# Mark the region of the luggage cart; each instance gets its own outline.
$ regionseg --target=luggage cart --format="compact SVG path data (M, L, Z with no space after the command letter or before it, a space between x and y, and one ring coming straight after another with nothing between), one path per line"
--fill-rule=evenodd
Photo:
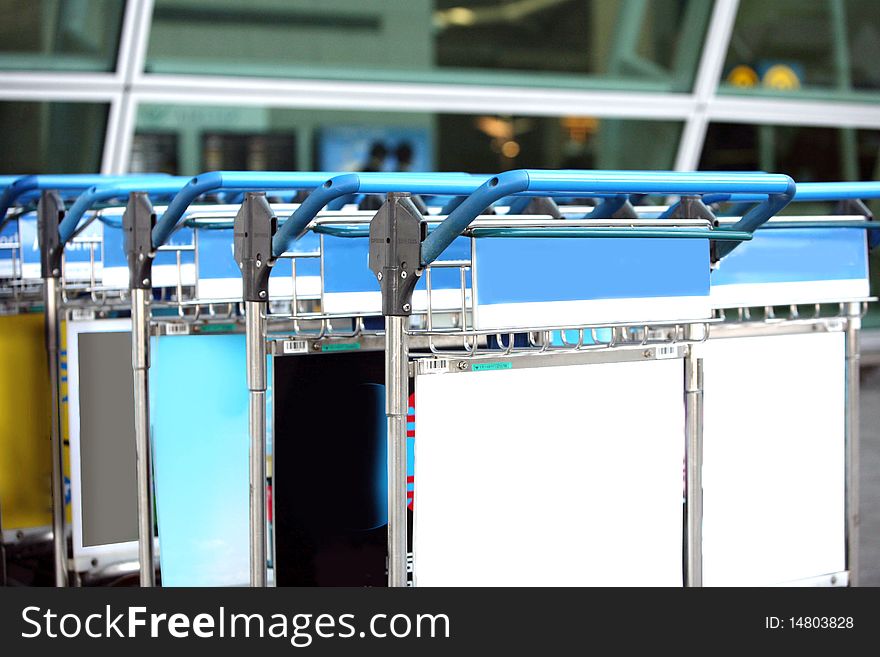
M713 325L710 340L701 347L706 365L706 585L775 584L858 585L859 327L869 298L868 248L876 244L878 234L863 200L880 196L878 183L804 183L797 186L796 202L836 202L835 215L778 216L763 226L753 240L724 261L712 275L712 300L722 324ZM766 381L771 376L774 388L772 408L761 402L734 411L725 395L737 383ZM738 484L735 477L746 467L751 470L748 487ZM733 196L733 202L754 201L755 196ZM758 449L762 459L752 463Z
M490 179L457 207L423 243L418 220L405 197L391 197L372 223L374 227L397 213L411 217L408 232L398 235L401 226L396 223L394 231L371 236L371 244L390 244L394 241L409 245L406 269L394 271L391 281L397 283L411 277L407 285L410 296L421 269L420 262L430 264L484 208L503 197L515 194L538 195L556 194L569 196L595 194L615 196L631 193L662 193L693 194L708 193L721 188L743 190L761 188L769 194L757 208L743 219L735 230L709 232L705 219L700 227L664 225L631 228L623 225L601 227L610 229L603 234L590 225L484 226L482 236L507 235L502 231L517 229L522 237L636 237L692 239L747 240L752 230L785 205L793 192L793 183L786 176L752 175L675 174L584 172L511 172ZM406 435L407 357L401 358L401 344L409 331L404 325L404 319L413 313L411 298L389 299L390 291L381 280L389 280L383 268L375 264L376 254L371 253L371 265L382 288L387 364L386 383L391 391L388 396L390 466L389 539L389 582L402 586L406 576L406 530L405 511L407 491L405 445L401 445ZM364 191L365 174L348 174L317 189L300 208L319 208L333 200L333 190L348 194ZM387 192L394 189L422 193L436 193L404 179L384 181L380 178L366 183L370 192ZM365 226L335 226L319 224L314 226L315 232L348 237L367 237ZM464 323L452 336L469 338L473 346L498 331L469 327ZM274 250L287 248L285 239L310 223L308 219L291 227L290 220L275 238ZM677 318L675 332L680 336L684 322ZM463 354L465 359L476 354L474 346ZM573 325L560 321L557 328L564 329ZM413 252L413 244L421 245L421 253ZM585 342L582 334L577 346L583 347ZM264 362L251 356L249 363ZM704 276L708 277L708 256ZM458 268L471 267L459 262ZM429 336L435 332L429 329L424 335ZM702 331L690 329L698 336ZM698 324L705 324L705 315ZM505 348L512 350L512 341Z
M56 586L66 586L67 578L63 460L63 449L60 436L59 351L59 340L60 324L58 314L62 251L57 238L58 212L63 211L63 198L80 192L108 177L76 174L70 175L26 176L17 179L5 187L0 197L0 230L11 220L10 210L17 204L31 203L39 199L36 236L40 245L40 276L44 298L46 330L46 342L52 403L51 439L53 459L52 491L53 499L53 536ZM19 248L20 259L23 263L24 249ZM24 240L19 240L19 246L24 245Z
M558 237L556 238L570 237L580 231L580 236L603 237L611 237L617 234L613 231L622 231L621 235L626 233L627 229L626 225L607 225L602 227L589 225L579 225L575 222L569 222L569 224L564 226L552 225L545 225L540 222L533 222L533 225L506 226L502 223L493 225L483 225L478 228L484 232L480 236L487 236L503 235L498 231L504 231L505 229L516 228L520 231L519 237L526 237L537 234ZM321 235L333 236L356 237L366 237L365 222L361 221L360 225L349 220L340 225L339 222L344 218L340 217L322 217L315 224L315 230ZM659 232L652 237L672 236L684 239L698 238L703 240L708 239L704 229L701 233L698 226L692 226L676 227L671 229L664 226L657 226ZM384 182L380 179L375 181L370 181L368 174L362 179L375 186L368 189L377 189L380 191L386 191L390 188L394 189L396 188L422 190L427 189L424 182L418 184L402 182L396 180L390 183ZM427 296L428 312L426 318L426 322L431 330L429 333L438 331L436 327L431 326L433 313L437 306L432 307L430 290ZM719 240L724 239L747 239L747 235L741 233L738 235L732 232L726 235L717 234L716 236ZM706 184L708 189L715 189L718 187L713 187L711 178L700 175L700 185ZM583 347L586 343L583 334L583 329L581 329L579 338L576 346ZM650 224L637 227L642 231L642 235L649 235ZM466 320L467 312L462 312L462 318L463 318L461 330L467 332ZM476 185L474 181L470 181L467 188L471 191L477 190L479 180ZM676 325L675 331L676 335L684 333L684 327L680 325ZM321 322L323 331L325 321L329 323L332 322L332 318L324 318ZM292 315L297 315L297 305L295 302L292 306ZM448 335L440 335L434 339L441 342L444 338L448 339ZM318 203L321 199L317 199L312 207L323 207L323 202L320 206ZM490 331L484 329L483 338L490 336ZM566 333L561 332L559 340L566 340ZM696 234L689 236L686 233L687 230L695 230ZM588 231L602 230L602 228L606 229L605 233L596 233ZM645 340L648 336L648 328L645 326L644 330ZM304 318L313 320L317 317L313 315ZM766 202L764 206L765 211L771 204ZM425 279L430 280L430 268ZM307 219L303 225L308 225L311 219ZM511 349L512 342L509 341L507 349ZM727 188L741 189L741 187L732 186ZM470 236L468 239L473 243L474 237ZM578 330L576 327L572 329L576 334ZM301 212L300 216L309 216ZM473 299L470 303L474 304L477 302ZM503 348L503 340L499 340ZM678 230L678 233L674 233L673 230ZM254 184L250 180L248 184ZM754 221L754 215L750 218ZM363 183L357 182L358 186ZM472 334L474 329L470 329ZM472 344L477 344L475 340ZM565 193L571 194L571 191ZM567 346L571 347L572 343ZM474 310L470 310L471 314ZM778 205L778 198L776 202Z

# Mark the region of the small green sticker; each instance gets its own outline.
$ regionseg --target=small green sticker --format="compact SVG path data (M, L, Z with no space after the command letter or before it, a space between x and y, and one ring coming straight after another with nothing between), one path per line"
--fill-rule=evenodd
M355 342L353 343L325 343L321 345L322 352L329 352L350 351L359 350L361 346L359 342Z
M205 333L215 333L234 332L236 329L236 324L232 323L219 323L215 324L211 323L206 323L199 327L200 332Z
M512 368L512 362L498 362L496 363L477 363L472 366L472 371L506 370Z

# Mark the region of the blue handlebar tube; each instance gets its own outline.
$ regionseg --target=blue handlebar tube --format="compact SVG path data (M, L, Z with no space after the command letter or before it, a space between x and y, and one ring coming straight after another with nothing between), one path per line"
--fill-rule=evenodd
M71 192L80 193L94 186L115 182L142 180L154 180L158 178L167 177L166 174L148 174L133 176L109 176L93 174L60 174L56 175L33 175L20 177L5 187L0 195L0 224L4 223L8 210L22 197L30 193L46 190L54 190L66 195Z
M252 172L217 171L201 174L190 179L174 198L154 228L152 233L154 245L158 247L165 243L183 216L189 206L197 197L210 192L221 190L248 191L289 190L313 189L324 183L335 174L324 172Z
M422 264L431 264L471 222L487 207L503 196L519 194L558 195L577 194L590 195L613 194L656 194L697 195L715 193L737 193L764 194L762 201L735 225L732 230L751 232L788 204L795 194L795 183L790 177L780 174L725 174L706 172L685 173L677 172L515 170L503 173L488 180L455 209L422 244ZM718 245L724 256L735 246L735 241Z

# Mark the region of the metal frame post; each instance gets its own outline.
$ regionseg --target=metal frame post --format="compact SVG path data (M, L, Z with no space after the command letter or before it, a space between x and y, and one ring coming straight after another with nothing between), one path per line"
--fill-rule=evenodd
M61 263L63 247L60 241L58 226L65 213L65 205L59 194L53 191L42 191L38 206L38 234L41 262L41 275L44 287L45 315L45 337L51 395L51 418L50 435L52 459L53 541L55 585L60 588L68 586L68 567L63 446L61 429L60 360L60 320L59 316Z
M684 361L685 377L686 474L687 532L686 555L686 587L702 587L702 547L703 501L702 476L703 456L703 360L695 351L695 345L691 344ZM697 340L704 338L707 327L700 325L689 325L687 329L688 339Z
M123 218L123 228L126 254L128 259L131 297L131 325L137 482L138 548L141 587L155 587L154 526L154 511L151 469L150 413L149 402L150 336L150 313L149 304L152 290L151 271L154 255L151 232L157 218L147 194L136 192L131 194Z
M234 222L234 255L242 273L246 336L247 381L249 396L249 543L250 586L265 587L267 583L266 405L267 377L267 349L268 281L272 265L272 239L277 227L277 221L264 193L248 192Z
M386 316L385 359L387 442L388 512L388 584L392 587L405 587L407 583L407 456L406 433L408 389L408 348L406 334L407 316Z
M421 243L425 236L425 223L409 194L389 193L385 202L371 222L369 263L380 284L385 325L385 368L388 459L387 464L388 488L388 586L404 588L407 584L407 470L406 419L409 392L407 326L408 319L412 312L412 294L422 270L421 263Z
M858 586L859 579L860 497L859 491L860 443L860 336L862 309L862 302L851 302L846 304L845 350L846 364L845 460L846 476L846 562L850 586Z

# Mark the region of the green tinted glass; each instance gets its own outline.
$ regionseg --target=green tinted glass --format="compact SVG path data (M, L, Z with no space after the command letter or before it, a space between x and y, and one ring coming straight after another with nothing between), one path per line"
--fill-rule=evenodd
M115 70L122 19L125 3L120 0L0 0L0 69L74 71L110 71Z
M789 174L797 181L879 180L880 176L880 131L798 126L774 126L715 123L708 128L700 165L701 170L764 170Z
M143 105L139 108L131 166L132 172L159 171L189 175L212 169L418 170L491 172L520 167L551 168L641 168L666 169L672 166L681 130L681 123L574 117L527 117L484 115L306 110L239 107Z
M377 3L358 0L253 0L245 5L231 0L156 0L148 50L147 71L161 73L187 73L450 82L537 84L558 86L687 90L691 85L712 3L707 0L390 0Z
M100 171L109 108L108 104L83 103L36 102L0 102L0 123L4 128L0 133L0 150L3 154L0 164L0 174L93 173Z
M743 93L843 98L880 90L880 5L874 0L741 0L722 79L722 90L729 93Z

